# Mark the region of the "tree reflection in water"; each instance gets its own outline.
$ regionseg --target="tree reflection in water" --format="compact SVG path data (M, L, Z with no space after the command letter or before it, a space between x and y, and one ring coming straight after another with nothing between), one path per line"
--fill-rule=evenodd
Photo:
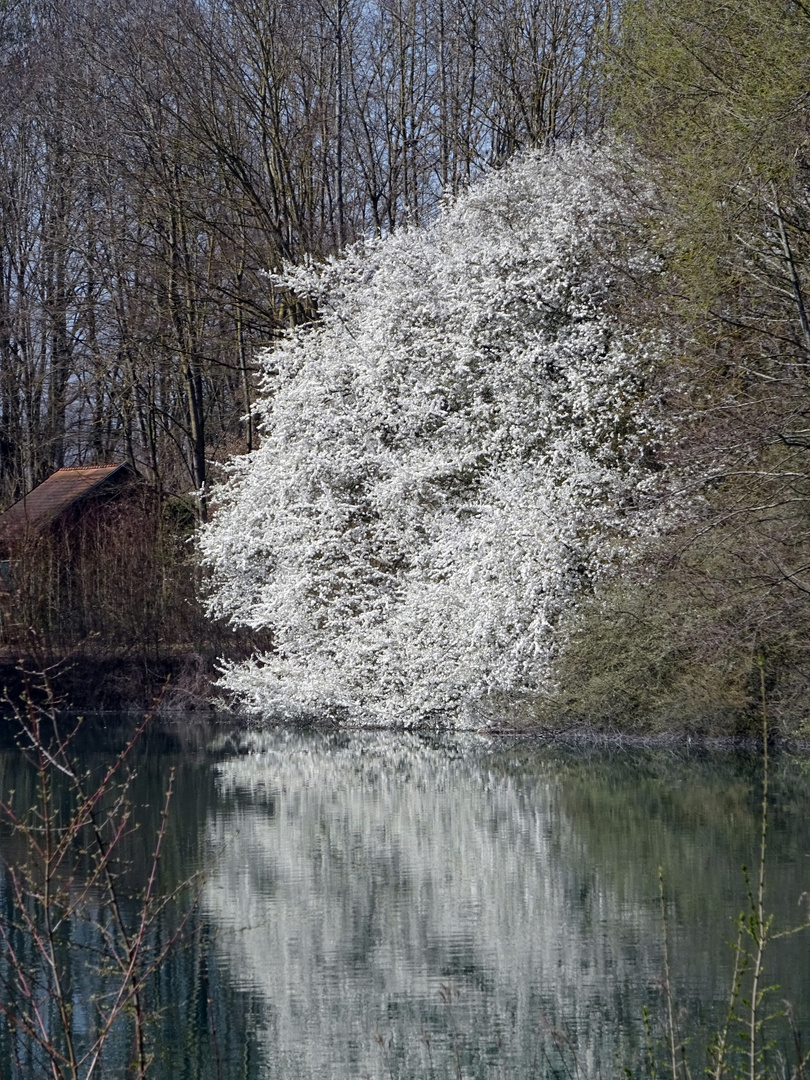
M611 1075L636 1059L643 1041L642 1010L648 1006L656 1023L661 1008L662 939L657 887L658 865L664 868L675 999L686 1029L692 1033L693 1076L703 1067L699 1049L725 1005L731 968L732 918L746 905L740 865L753 865L757 843L759 780L756 756L569 747L537 742L510 743L478 737L280 729L254 733L179 724L154 728L142 745L131 795L135 829L122 852L133 896L139 892L171 767L177 779L161 869L161 889L170 889L199 867L207 867L201 900L180 946L161 967L149 995L153 1080L286 1080L361 1077L413 1078L563 1076L577 1064L583 1076ZM810 826L807 761L786 756L773 760L768 899L777 927L795 923L799 895L810 891ZM810 1042L810 965L795 962L805 942L775 944L767 976L791 1002L805 1042ZM88 739L83 762L90 769L109 759L119 739L111 722ZM0 750L0 782L6 792L22 782L14 747ZM77 1007L85 1007L99 991L89 968L73 974ZM123 1076L131 1047L122 1038L105 1064L112 1076ZM8 1031L0 1023L0 1076L13 1075ZM174 932L176 915L167 910L155 927L155 948ZM93 918L69 928L92 948ZM0 877L0 903L8 906L8 883Z
M464 1076L526 1076L578 1065L585 1076L614 1073L637 1056L642 1040L642 1008L659 1009L662 968L662 935L656 869L662 863L667 877L675 991L696 1033L719 1016L728 996L730 918L745 901L740 870L756 843L757 781L755 759L687 757L665 753L579 753L529 744L507 747L472 737L434 740L411 734L353 733L332 736L275 731L244 737L240 755L217 766L219 807L209 818L209 841L224 853L206 887L205 908L220 931L218 947L239 984L259 995L268 1011L259 1037L265 1053L264 1077L429 1075L431 1063L455 1075L457 1052ZM786 819L776 833L786 922L793 918L803 867L794 849L803 843ZM798 993L806 1017L810 991L806 976L791 981L789 959L778 979ZM801 771L783 780L806 800L807 783Z

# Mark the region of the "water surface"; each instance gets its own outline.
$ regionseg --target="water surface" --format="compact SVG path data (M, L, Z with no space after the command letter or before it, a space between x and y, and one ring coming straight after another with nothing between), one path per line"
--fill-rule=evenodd
M756 755L507 742L485 738L281 729L248 733L177 726L151 735L140 761L137 796L142 828L132 839L132 875L144 874L169 768L178 769L163 871L165 885L203 865L206 873L183 944L162 969L156 996L155 1076L247 1078L452 1077L609 1076L638 1061L649 1034L658 1037L664 1002L665 940L677 1026L691 1040L687 1051L699 1071L704 1043L726 1009L733 959L734 917L748 905L742 866L755 867L759 842L761 763ZM810 771L806 760L779 755L771 764L767 904L779 929L806 917L810 881ZM780 941L767 955L767 981L781 986L773 1001L790 1000L802 1036L810 1046L810 971L807 936ZM88 759L108 755L117 735L110 725L104 740L92 739ZM5 788L20 764L10 748L0 762ZM776 1026L777 1051L791 1052L789 1030ZM663 913L659 893L659 866L665 883Z

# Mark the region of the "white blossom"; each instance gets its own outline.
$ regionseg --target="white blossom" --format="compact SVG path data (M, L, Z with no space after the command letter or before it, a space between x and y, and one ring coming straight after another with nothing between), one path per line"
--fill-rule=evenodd
M629 242L614 189L611 151L582 147L527 157L472 187L432 225L360 244L327 265L292 268L282 278L286 285L317 300L320 318L292 332L265 356L264 395L259 407L263 439L260 449L228 464L228 478L211 497L218 509L199 539L211 577L210 612L239 624L272 630L275 650L248 663L226 665L223 682L257 713L332 712L362 723L460 722L487 700L534 693L548 683L560 612L613 566L627 538L649 530L651 473L643 467L642 446L655 438L655 412L642 390L654 349L622 323L611 308L613 263L633 259L635 273L652 272L653 261Z

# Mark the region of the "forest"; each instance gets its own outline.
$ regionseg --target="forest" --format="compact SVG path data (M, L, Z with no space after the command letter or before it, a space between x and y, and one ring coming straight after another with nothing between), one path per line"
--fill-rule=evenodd
M115 568L88 601L95 613L116 609L116 635L104 618L69 620L61 596L27 598L26 618L63 650L91 629L108 644L137 640L141 654L245 655L264 650L249 672L292 657L307 708L373 709L358 690L375 671L374 701L397 699L418 720L467 705L518 699L526 723L747 731L763 700L787 734L805 733L810 644L808 497L808 104L810 14L800 2L611 0L309 0L295 7L270 0L5 1L0 9L0 503L5 508L60 466L126 460L145 485L136 534L157 538L132 569ZM245 593L236 570L261 548L263 576L272 578L278 551L313 552L326 534L308 538L278 499L254 552L217 554L237 481L255 460L254 486L291 483L279 441L285 431L343 430L327 376L309 401L322 411L295 417L314 357L349 304L391 311L368 341L389 340L391 326L425 333L429 296L397 274L426 236L460 235L464 214L510 184L521 184L547 229L542 236L530 214L501 210L503 266L521 250L559 284L558 320L519 323L526 297L494 269L487 279L511 353L477 343L502 376L496 384L477 367L461 405L445 385L452 342L436 355L406 347L398 373L358 374L342 345L331 353L344 370L341 394L359 398L350 423L361 427L397 387L416 392L435 372L439 409L413 423L432 438L404 443L382 423L379 446L400 454L383 479L427 471L428 495L384 497L365 482L345 520L328 519L344 553L308 595ZM456 520L520 506L574 530L553 533L556 557L502 545L508 524L455 537L435 505ZM571 365L534 387L525 357L583 319L602 341L599 368ZM454 576L506 549L477 590L490 622L465 609L458 639L479 635L474 651L450 639ZM549 511L542 499L561 476L583 476L534 437L539 416L566 451L588 453L602 471L587 495L570 483ZM458 413L477 424L476 462L461 460L468 436ZM334 642L351 642L350 678L324 676L344 661ZM461 268L434 303L468 293ZM358 594L340 586L362 548ZM509 449L483 435L509 416ZM396 601L398 625L376 618L382 596ZM208 568L201 572L191 538L200 523ZM443 274L448 262L431 256L414 272ZM230 535L257 535L255 517L238 520ZM303 601L317 608L307 629L294 621ZM315 565L303 555L288 573L302 581ZM302 651L318 659L318 675L299 667ZM457 332L464 349L472 348L460 306ZM260 711L280 702L275 691L252 702ZM394 285L361 293L364 276ZM496 267L484 242L477 265ZM425 631L415 668L407 653ZM221 621L205 620L198 592ZM478 223L466 236L496 236ZM499 469L510 453L523 469Z

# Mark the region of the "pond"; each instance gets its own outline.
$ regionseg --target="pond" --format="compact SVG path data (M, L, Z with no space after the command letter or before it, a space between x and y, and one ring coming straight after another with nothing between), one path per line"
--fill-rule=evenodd
M757 754L396 733L273 729L260 732L180 722L154 729L142 739L132 797L139 828L127 837L127 875L145 881L170 768L177 772L161 866L164 890L203 869L190 916L150 992L152 1075L157 1078L253 1078L606 1077L637 1066L651 1038L662 1055L668 984L674 1019L696 1076L706 1062L705 1047L726 1013L734 963L735 917L748 909L744 865L755 878L759 847L762 768ZM810 761L780 753L771 760L766 905L778 931L795 925L810 914ZM774 985L767 1011L790 1005L796 1033L786 1017L773 1022L774 1055L796 1056L794 1034L810 1047L810 937L806 934L778 939L766 954L765 985ZM111 722L93 725L81 753L89 769L116 752L121 729ZM21 785L20 752L8 745L0 757L3 793ZM13 1039L0 1019L0 1076L12 1075ZM123 1076L128 1046L123 1036L108 1054L106 1075ZM72 984L87 1006L95 991L86 972ZM6 963L1 963L6 1001L16 993ZM163 932L167 942L179 917L166 910ZM4 881L0 897L9 918L9 885ZM13 861L14 839L5 835L4 850Z

